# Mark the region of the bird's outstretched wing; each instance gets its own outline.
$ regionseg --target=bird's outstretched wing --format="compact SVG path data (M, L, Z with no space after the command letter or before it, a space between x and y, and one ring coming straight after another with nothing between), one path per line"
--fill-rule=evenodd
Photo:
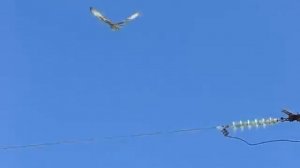
M134 20L141 15L140 14L139 12L136 12L134 13L128 17L124 20L120 22L116 23L117 24L121 26L123 26L129 22Z
M100 20L110 25L113 25L113 22L107 18L102 14L100 14L102 13L93 7L90 7L90 10L92 14Z

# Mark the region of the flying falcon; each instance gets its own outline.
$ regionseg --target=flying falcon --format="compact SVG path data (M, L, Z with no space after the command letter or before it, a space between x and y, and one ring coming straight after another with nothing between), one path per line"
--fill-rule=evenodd
M125 25L131 21L135 19L139 16L140 16L140 13L136 12L137 13L134 13L128 17L124 20L116 23L112 22L111 20L107 18L96 9L94 7L90 7L90 9L91 13L101 21L102 21L107 24L111 27L111 29L115 31L120 29L121 27Z

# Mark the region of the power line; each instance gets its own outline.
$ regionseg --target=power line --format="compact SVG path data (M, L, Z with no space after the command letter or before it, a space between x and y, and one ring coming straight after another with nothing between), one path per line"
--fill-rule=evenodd
M81 140L68 140L52 142L38 143L34 144L18 145L12 145L0 146L0 150L20 149L27 148L36 148L43 147L60 145L69 144L76 144L91 143L97 140L110 140L124 138L134 138L150 136L156 136L161 135L174 134L188 132L195 132L208 130L215 129L219 130L225 137L233 139L239 140L250 146L262 145L263 144L279 142L300 143L300 140L279 139L264 141L256 143L251 143L239 137L231 136L230 135L229 129L233 130L237 129L241 129L255 127L264 127L268 125L273 125L278 123L287 122L300 121L300 114L295 114L290 112L286 110L281 111L289 116L286 118L280 117L282 118L271 118L256 120L258 119L245 121L233 122L231 124L219 126L206 127L194 128L184 129L180 129L168 131L160 131L144 133L133 134L129 135L117 136L111 136L99 138L95 139L96 138L92 138Z
M300 143L300 140L295 140L283 139L279 139L264 141L256 143L251 143L239 137L231 136L227 135L229 136L225 136L232 139L234 139L239 140L250 146L255 146L269 143L282 142L296 143Z
M44 147L61 145L74 144L93 143L97 141L98 140L110 140L126 138L133 138L150 136L154 136L166 134L175 134L183 132L189 132L202 131L211 129L215 129L215 127L206 127L202 128L197 128L185 129L181 129L163 132L161 131L146 133L130 134L132 135L116 136L104 137L96 139L97 138L92 138L80 140L69 140L50 142L38 143L34 144L18 145L14 145L0 146L0 150L11 150L16 149L33 148L37 148Z
M21 145L14 145L0 146L0 150L9 150L14 149L31 148L37 148L49 146L53 146L67 144L77 144L90 143L96 140L92 139L91 137L90 139L80 140L67 140L63 141L49 142L33 144Z

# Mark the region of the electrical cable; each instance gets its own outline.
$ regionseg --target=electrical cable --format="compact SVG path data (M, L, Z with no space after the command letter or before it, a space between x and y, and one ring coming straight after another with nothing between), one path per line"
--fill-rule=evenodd
M256 143L251 143L239 137L231 136L227 135L229 136L224 136L232 139L234 139L239 140L250 146L253 146L265 144L269 143L282 142L298 143L300 143L300 140L295 140L283 139L279 139L264 141Z
M90 143L94 141L96 141L92 138L88 139L82 140L67 140L63 141L49 142L33 144L21 145L12 145L4 146L0 146L0 150L7 150L14 149L31 148L37 148L41 147L52 146L66 144L75 144Z
M35 144L19 145L14 145L0 146L0 150L10 150L14 149L33 148L38 148L43 147L60 145L69 144L76 144L91 143L96 142L97 139L93 138L88 138L90 139L78 140L68 140L52 142L39 143ZM128 135L123 136L119 136L103 137L98 139L98 140L102 139L107 140L119 139L124 138L133 138L149 136L153 136L167 134L174 134L184 132L190 132L201 131L211 129L215 129L215 127L205 127L203 128L197 128L185 129L181 129L170 131L163 132L161 131L154 132L148 133L143 133Z
M246 127L250 128L253 127L258 127L262 126L264 127L268 125L273 125L280 122L293 121L300 121L300 114L294 114L285 110L284 113L290 116L287 118L271 118L256 120L249 121L251 120L244 121L234 122L228 125L208 127L196 128L184 129L180 129L168 131L161 131L146 133L133 134L129 135L117 136L112 136L97 138L97 140L109 140L124 138L133 138L151 136L164 135L171 134L175 134L183 132L193 132L214 129L221 131L225 137L241 141L250 146L262 145L263 144L278 142L300 143L300 140L279 139L273 140L264 141L256 143L251 143L239 137L231 136L229 134L229 129L243 129ZM18 149L29 148L36 148L49 146L53 146L67 144L74 144L91 143L97 141L93 138L82 140L68 140L52 142L39 143L35 144L19 145L14 145L0 146L0 150Z

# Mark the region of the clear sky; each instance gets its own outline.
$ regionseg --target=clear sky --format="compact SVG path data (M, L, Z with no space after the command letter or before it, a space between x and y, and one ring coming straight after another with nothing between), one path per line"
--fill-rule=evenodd
M90 138L96 138L96 143L53 146L49 147L0 151L0 168L72 168L93 167L117 168L121 167L136 168L227 167L236 168L270 167L274 168L298 166L295 161L299 158L300 144L276 143L253 147L248 146L238 141L225 138L216 129L198 132L112 140L103 140L104 136L126 135L143 132L165 131L186 128L214 126L234 121L266 117L281 117L281 109L286 107L292 110L300 111L300 39L300 0L214 0L198 1L154 0L79 0L75 1L59 0L38 1L34 0L1 0L0 5L0 130L1 134L0 145L16 145ZM300 139L300 125L296 123L287 123L271 127L233 133L253 142L279 138ZM94 6L113 20L120 20L136 11L142 12L142 16L118 32L113 32L89 13L89 6Z

